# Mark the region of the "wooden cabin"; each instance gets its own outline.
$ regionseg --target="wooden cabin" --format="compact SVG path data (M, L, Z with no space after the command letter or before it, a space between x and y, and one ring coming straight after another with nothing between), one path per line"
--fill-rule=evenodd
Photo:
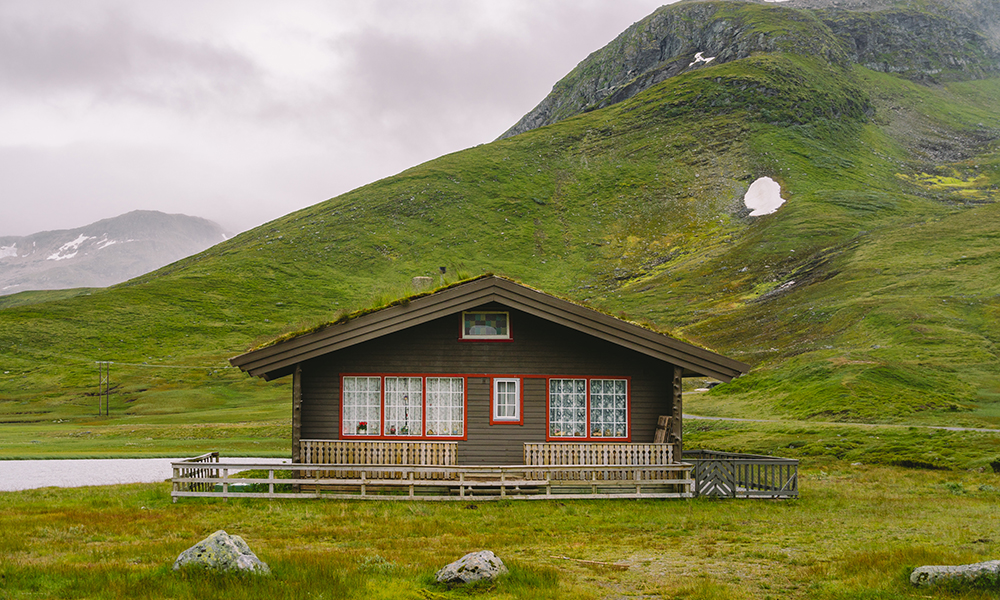
M393 463L479 466L545 464L628 464L632 461L680 463L682 447L682 377L712 377L726 382L748 371L750 366L674 338L496 276L483 276L281 341L231 359L233 365L264 380L293 376L293 463ZM365 447L366 458L359 458L358 447Z

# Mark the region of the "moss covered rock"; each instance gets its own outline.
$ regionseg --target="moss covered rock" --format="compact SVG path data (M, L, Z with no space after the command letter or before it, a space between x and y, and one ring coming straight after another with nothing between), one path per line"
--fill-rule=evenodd
M240 536L232 536L223 530L219 530L180 554L174 564L173 569L178 571L182 568L200 568L209 570L230 572L234 571L261 574L270 574L270 567L260 560Z
M491 551L485 550L479 552L469 553L458 560L440 569L436 574L437 581L441 583L461 584L470 583L484 579L489 580L509 572L500 558Z

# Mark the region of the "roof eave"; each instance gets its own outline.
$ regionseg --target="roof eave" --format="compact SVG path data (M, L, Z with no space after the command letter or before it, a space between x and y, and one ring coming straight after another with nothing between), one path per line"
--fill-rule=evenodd
M230 363L252 375L268 380L289 374L289 368L304 361L480 305L495 301L538 317L682 367L688 375L701 375L728 381L750 370L749 365L589 308L544 293L503 278L493 276L478 279L400 304L366 314L355 319L296 337L230 359Z

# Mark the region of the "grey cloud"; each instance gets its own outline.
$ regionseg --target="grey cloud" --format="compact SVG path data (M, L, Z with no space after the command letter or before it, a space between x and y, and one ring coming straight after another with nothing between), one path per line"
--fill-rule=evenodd
M474 142L490 141L541 100L553 84L588 54L598 48L593 41L603 31L608 31L607 24L636 11L623 10L623 3L583 2L573 5L549 1L532 4L533 15L522 22L523 29L515 35L501 27L479 31L476 37L460 36L437 39L415 29L406 33L370 26L334 43L338 51L348 50L352 66L344 75L351 93L364 100L358 104L357 119L407 128L402 134L413 145L424 143L442 126L464 127L470 122L487 120L493 115L503 115L505 121L478 132L486 135ZM454 10L460 14L468 9L465 3ZM631 24L622 22L621 30Z
M193 105L206 99L230 96L237 91L258 85L260 72L251 61L231 49L206 42L171 39L142 29L118 11L107 11L91 23L50 21L52 15L37 15L36 20L8 15L0 20L0 74L7 93L16 91L27 95L69 93L81 93L105 101L131 101L172 106L189 110Z
M650 0L506 0L502 5L472 0L387 0L354 4L320 2L299 12L316 11L316 23L342 17L349 33L316 45L315 65L327 65L327 72L266 69L239 45L255 38L238 36L247 31L268 31L260 2L180 3L185 19L158 20L143 3L119 4L120 0L74 0L65 5L80 8L75 15L60 16L63 3L47 3L49 14L33 10L37 0L0 3L0 109L30 108L37 121L39 145L33 147L29 132L20 136L23 147L0 146L0 235L73 227L142 207L211 218L238 229L247 228L449 152L494 139L540 101L554 83L588 55L656 7ZM53 122L82 119L65 146L46 148L45 113L64 93L104 104L103 110L51 112ZM126 106L135 130L121 131L118 106ZM489 23L476 11L489 6L505 22ZM241 17L233 28L215 26L234 15ZM221 32L217 37L194 35L195 30ZM316 27L301 27L307 36L316 35Z

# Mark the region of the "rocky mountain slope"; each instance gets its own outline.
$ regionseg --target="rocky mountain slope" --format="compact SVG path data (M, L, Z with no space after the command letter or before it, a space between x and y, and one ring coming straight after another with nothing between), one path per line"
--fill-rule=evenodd
M84 287L105 287L125 281L201 251L226 239L220 226L205 219L183 215L171 215L155 211L134 211L124 215L99 221L86 226L70 230L47 231L20 237L0 237L0 296L31 290L51 290Z
M790 0L777 6L761 0L750 2L719 0L712 2L688 2L665 6L629 28L603 49L593 53L557 84L543 101L500 137L502 139L594 109L615 104L667 79L692 70L748 58L756 54L786 51L818 54L835 65L858 64L875 71L897 74L915 81L934 82L983 78L1000 74L1000 4L986 0L923 2L880 0ZM785 12L783 25L769 28L766 22L778 11Z

